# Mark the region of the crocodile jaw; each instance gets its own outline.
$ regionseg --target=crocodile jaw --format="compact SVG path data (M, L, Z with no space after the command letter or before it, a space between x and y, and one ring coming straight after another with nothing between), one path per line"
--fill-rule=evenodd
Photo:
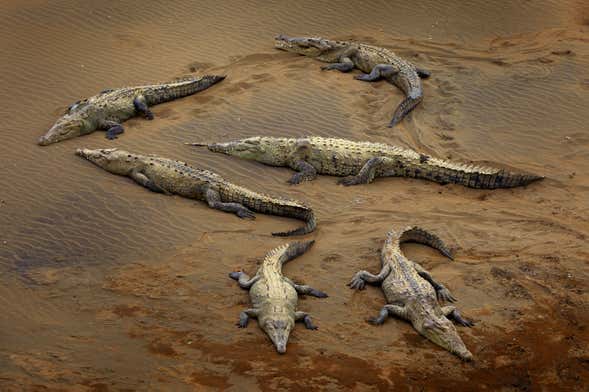
M464 344L452 322L444 317L431 320L425 320L418 329L417 323L413 324L420 333L431 341L442 347L448 351L456 355L465 361L471 361L473 356Z
M286 347L290 333L292 329L294 322L293 320L289 320L284 317L273 317L263 318L266 320L263 321L262 328L266 333L269 337L275 346L278 353L282 354L286 353Z
M44 146L55 143L82 135L83 127L83 122L77 119L73 119L69 116L64 116L57 121L46 134L40 137L38 141L38 145Z

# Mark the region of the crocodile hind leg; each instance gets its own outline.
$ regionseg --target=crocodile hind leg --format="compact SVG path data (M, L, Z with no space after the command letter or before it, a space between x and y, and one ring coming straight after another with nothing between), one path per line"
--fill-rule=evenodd
M338 63L332 63L321 67L321 70L334 70L334 69L345 73L349 72L353 70L355 66L352 60L348 57L342 57L344 58L340 58L340 62Z
M119 123L115 121L103 121L100 125L99 123L99 128L102 129L106 130L106 138L110 140L116 139L118 135L124 133L124 129L122 125Z
M295 321L303 321L307 329L314 330L318 329L318 327L313 324L311 319L307 312L298 311L296 312L295 313Z
M146 100L144 96L142 95L138 95L140 96L135 97L133 101L134 106L137 112L141 114L148 120L153 120L154 116L150 109L148 108Z
M456 299L445 286L436 281L427 270L425 270L422 266L417 263L413 262L414 267L417 272L421 277L429 282L433 287L435 289L438 300L443 300L449 302L455 302Z
M325 298L329 296L327 294L323 292L306 285L300 285L295 283L291 280L285 277L285 280L294 287L298 294L306 295L310 295L319 298Z
M389 264L386 264L381 270L378 275L374 275L367 271L362 270L356 273L352 279L347 285L352 289L356 289L360 290L364 289L366 283L375 284L380 283L387 277L390 272L391 268Z
M259 317L258 316L259 312L257 309L246 309L240 313L239 320L240 321L236 324L241 328L246 328L250 317L255 318Z
M244 206L238 203L228 203L222 202L219 192L212 188L208 188L205 195L205 199L209 206L209 207L223 211L235 213L239 217L243 219L249 218L250 219L255 219L254 213Z
M390 158L384 157L375 157L368 160L361 169L357 175L345 177L339 180L338 183L342 185L347 186L362 184L367 184L373 181L376 175L378 169L382 170L395 165L396 161Z
M387 304L382 308L377 317L368 319L368 322L374 325L382 325L388 316L395 316L402 319L407 320L408 318L406 310L404 306L395 305Z
M391 78L399 72L392 65L386 64L378 64L374 66L369 74L360 74L355 76L355 79L368 82L377 81L383 78Z
M297 172L287 181L291 184L298 184L304 181L309 181L314 180L317 176L317 172L315 168L310 164L307 161L299 160L291 167L299 172Z
M239 285L242 289L248 289L260 278L257 276L253 276L255 277L251 278L245 273L241 271L237 271L239 272L230 272L229 277L237 281Z
M139 170L135 169L130 173L130 177L136 182L154 192L168 194L170 193L156 184L143 173Z
M448 319L453 320L457 323L463 326L470 327L474 326L474 322L473 322L462 317L459 311L453 306L445 306L441 308L443 313Z

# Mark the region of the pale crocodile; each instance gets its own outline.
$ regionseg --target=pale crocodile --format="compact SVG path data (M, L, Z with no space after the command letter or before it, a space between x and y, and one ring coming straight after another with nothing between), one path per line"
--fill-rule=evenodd
M201 77L191 77L180 80L165 83L135 87L128 87L102 91L97 95L77 102L69 106L67 111L37 143L43 146L90 133L98 130L105 130L107 139L113 139L124 132L122 122L141 114L148 120L153 120L153 114L149 108L154 105L190 95L205 89L222 80L225 76L206 75Z
M254 218L253 211L263 213L300 219L306 222L305 226L286 232L272 233L276 236L300 235L310 233L315 229L316 223L313 211L308 207L297 201L277 198L252 191L244 187L236 185L226 180L217 174L206 170L191 167L187 163L155 156L140 155L117 149L78 149L76 153L111 173L129 177L139 184L155 192L174 194L193 199L206 201L211 208L234 213L241 218Z
M455 301L448 289L438 282L420 265L406 258L399 247L402 242L415 242L431 246L446 256L452 258L450 251L446 246L437 236L417 227L406 227L399 230L393 230L388 233L381 254L382 269L377 275L364 271L357 272L349 284L352 289L363 289L366 283L381 285L387 302L380 312L378 317L369 320L372 324L381 325L389 315L411 322L413 326L420 334L466 361L472 360L473 356L465 346L450 318L461 325L469 327L475 324L463 318L454 306L440 306L438 300Z
M313 324L309 315L302 311L297 311L298 294L311 295L320 298L326 298L326 294L305 285L296 284L282 274L282 264L303 254L313 245L314 241L307 241L287 244L277 247L267 254L255 276L251 278L244 272L233 272L229 276L238 281L241 288L248 289L253 307L240 313L238 327L246 328L250 317L257 318L259 325L267 334L275 346L278 353L285 353L288 339L296 321L303 321L307 329L318 329Z
M371 183L374 178L392 176L416 178L433 181L444 184L452 183L474 188L490 189L522 186L543 178L537 175L474 163L463 163L432 157L406 148L379 143L359 142L343 139L316 137L295 138L253 137L234 141L217 143L187 143L196 146L206 146L209 150L256 161L273 166L289 167L297 171L289 181L293 185L303 181L316 179L317 173L345 177L339 181L343 186Z
M275 38L275 48L304 55L330 64L322 67L323 70L338 70L342 72L348 72L356 68L365 73L356 76L356 80L369 81L376 81L380 79L385 79L399 88L405 93L406 97L396 109L389 127L393 127L399 122L422 101L423 97L421 78L426 78L431 75L428 71L418 68L408 61L398 56L391 50L361 43L342 41L337 41L316 37L291 37L280 35Z

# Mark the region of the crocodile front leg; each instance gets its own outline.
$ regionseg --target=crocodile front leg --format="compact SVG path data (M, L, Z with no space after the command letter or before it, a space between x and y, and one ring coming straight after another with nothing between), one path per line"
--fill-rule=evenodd
M209 207L223 211L235 213L239 217L243 219L249 218L250 219L255 219L254 213L244 206L238 203L228 203L222 202L219 192L213 188L209 187L206 192L205 197L206 202L208 203Z
M378 64L374 66L369 74L360 74L354 77L355 79L368 82L377 81L383 78L390 78L397 74L398 70L393 67L392 65L388 64Z
M237 324L239 328L246 328L250 317L254 318L258 318L259 311L256 309L251 308L253 309L247 309L241 312L239 317L239 321Z
M475 325L474 322L471 321L463 318L458 310L453 306L443 306L442 309L443 314L449 319L454 321L462 326L471 327Z
M150 109L149 110L145 97L142 95L138 95L140 96L135 97L133 101L134 106L137 112L143 115L148 120L153 120L154 116Z
M317 176L317 172L315 168L309 163L300 159L299 161L295 162L292 168L298 172L293 175L288 181L289 183L294 185L300 183L304 181L309 181L314 180Z
M284 279L290 284L294 287L298 294L306 295L310 295L319 298L325 298L329 296L327 294L323 292L306 285L300 285L295 283L291 280L285 277Z
M321 67L321 70L334 70L334 69L345 73L349 72L353 70L355 66L353 61L348 57L341 57L339 63L332 63Z
M390 264L386 264L381 270L378 275L374 275L367 271L362 270L356 273L348 285L352 289L356 289L360 290L364 289L366 283L375 284L381 283L388 275L391 270Z
M144 173L137 169L135 169L129 175L134 181L143 186L154 192L167 194L169 195L170 193L164 189L159 186L145 175Z
M106 120L108 121L103 121L99 126L100 129L106 130L106 138L110 140L116 139L118 135L124 133L124 129L122 125L115 121Z
M404 320L408 320L407 312L404 306L395 305L387 304L382 308L377 317L368 319L368 322L374 325L382 325L388 316L395 316Z
M375 177L377 170L385 168L385 167L394 165L396 161L390 158L384 157L375 157L368 160L361 169L357 175L345 177L339 180L338 183L342 185L347 186L362 184L367 184L373 181Z
M425 270L422 266L417 263L413 262L414 267L417 272L421 277L429 282L433 287L435 289L438 300L443 300L449 302L455 302L456 299L445 286L436 281L427 270Z
M295 313L295 321L303 321L305 325L306 328L312 330L316 330L319 328L313 324L311 319L307 312L298 311L296 312Z
M252 278L251 278L245 273L241 271L237 271L239 272L230 272L229 277L233 279L238 281L239 286L244 289L248 289L260 278L257 275Z

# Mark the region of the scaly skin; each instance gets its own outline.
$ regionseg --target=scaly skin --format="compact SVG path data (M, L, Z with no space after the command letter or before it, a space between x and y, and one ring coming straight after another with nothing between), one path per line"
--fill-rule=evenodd
M284 35L280 35L275 38L275 48L300 54L332 64L322 67L323 71L334 69L344 72L348 72L355 68L365 73L354 77L358 80L371 82L383 78L395 85L405 93L406 97L396 109L389 127L393 127L399 122L422 101L423 97L421 78L429 78L430 72L418 68L408 61L401 58L390 50L360 43L330 40L317 37L288 37Z
M322 299L328 296L324 293L308 286L296 284L282 275L282 264L303 254L313 245L314 241L285 244L274 249L267 254L261 266L255 276L251 278L243 272L233 272L228 276L238 281L241 288L248 289L253 307L241 312L238 325L241 329L246 327L251 316L257 318L260 326L267 334L275 346L278 353L282 354L286 352L286 347L289 335L293 328L296 321L303 321L307 329L318 329L312 323L308 314L297 310L298 294L308 294Z
M154 105L190 95L205 89L222 80L225 76L208 76L194 77L171 82L145 86L121 88L113 90L106 90L94 96L70 105L65 115L60 118L46 134L39 139L38 144L43 146L90 133L100 129L107 131L106 138L113 139L119 134L124 132L121 123L138 115L142 115L149 120L154 119L149 107Z
M458 184L473 188L490 189L522 186L543 178L532 174L514 172L488 166L455 162L428 156L405 148L378 143L358 142L342 139L311 137L297 139L291 138L254 137L223 143L188 143L195 146L207 146L209 150L258 161L271 166L290 167L298 172L288 181L294 185L306 180L313 180L318 174L322 174L345 177L338 182L346 186L371 183L375 177L397 176L424 179L444 184L449 183Z
M307 224L300 228L286 232L272 233L276 236L300 235L310 233L315 229L316 223L313 211L308 207L297 201L281 199L254 192L246 188L230 183L215 173L205 170L194 168L183 162L152 156L140 155L117 149L78 149L76 154L112 173L130 177L139 184L144 186L153 191L168 194L175 194L188 198L206 201L211 208L234 213L241 218L255 218L252 211L304 220Z
M375 284L380 284L387 302L377 317L369 320L372 324L381 325L389 315L398 317L412 323L413 327L423 336L466 361L470 361L473 357L462 341L450 319L464 326L471 327L473 323L463 318L454 306L440 306L438 299L452 302L456 300L443 285L435 281L429 273L418 264L406 258L399 247L402 242L415 242L425 244L437 249L446 256L452 258L450 251L438 237L418 227L406 227L399 230L393 230L388 233L381 255L382 269L378 275L374 275L366 271L358 271L348 285L353 289L363 289L366 283Z

